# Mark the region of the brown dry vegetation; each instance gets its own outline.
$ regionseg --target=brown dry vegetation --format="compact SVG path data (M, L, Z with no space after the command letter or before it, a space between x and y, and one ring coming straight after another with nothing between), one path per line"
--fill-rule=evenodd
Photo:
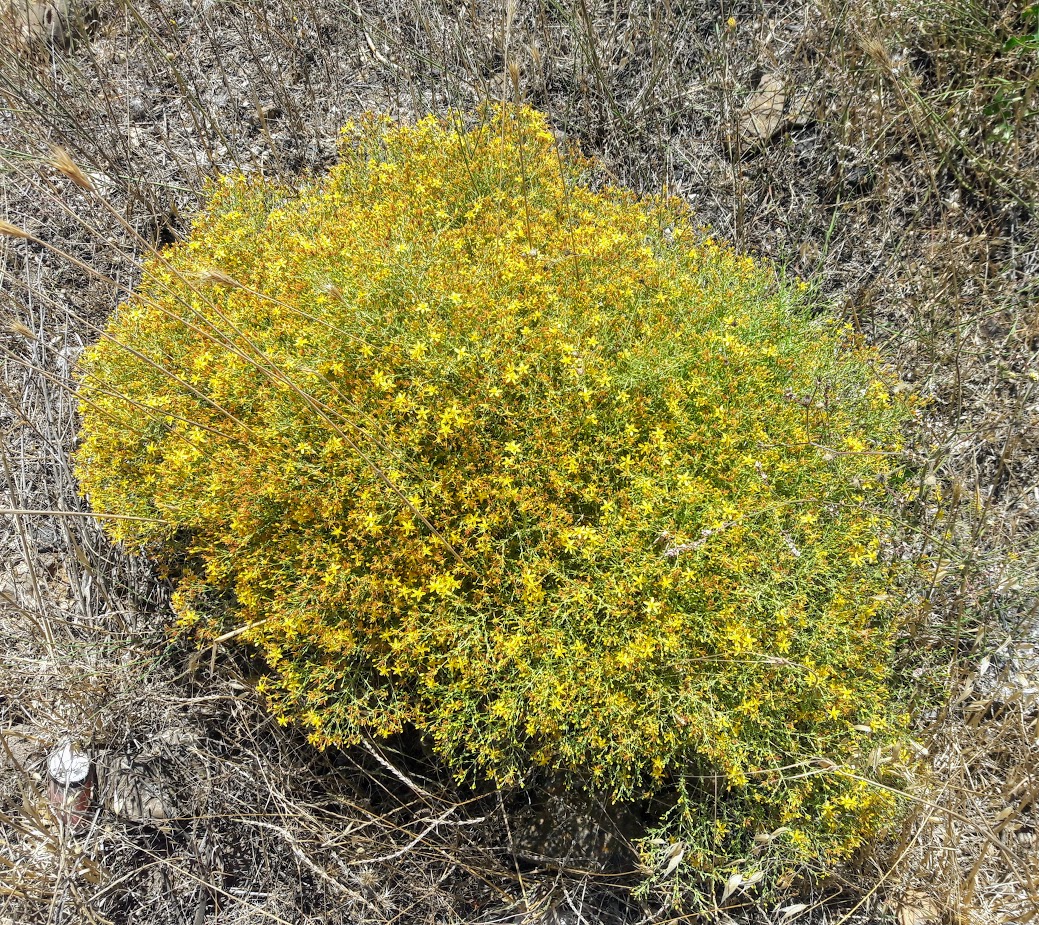
M680 193L717 234L806 278L892 359L928 404L913 438L920 497L906 514L906 554L919 558L918 622L907 630L900 667L922 757L903 830L850 868L779 905L757 905L753 890L735 890L720 914L747 921L1029 922L1036 916L1039 723L1036 634L1039 443L1039 127L1039 52L1025 40L1037 27L1018 0L752 0L670 3L549 0L525 5L437 0L361 1L105 0L30 10L42 38L23 43L24 3L0 21L0 218L25 233L0 237L0 429L0 922L244 922L666 921L681 911L633 899L624 821L571 805L547 783L526 793L460 792L413 742L373 743L366 749L316 754L298 733L272 723L250 687L256 666L231 646L194 653L164 635L166 590L141 562L109 546L77 495L68 460L77 428L69 374L79 351L134 282L144 254L186 232L206 177L232 169L292 177L327 168L341 122L367 108L407 118L500 95L528 100L628 186ZM87 830L75 836L52 819L41 791L42 758L69 737L96 757L99 799ZM58 145L84 173L55 158Z

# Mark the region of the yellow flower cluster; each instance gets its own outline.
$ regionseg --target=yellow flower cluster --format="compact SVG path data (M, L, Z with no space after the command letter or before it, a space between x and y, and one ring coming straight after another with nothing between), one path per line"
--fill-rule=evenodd
M531 109L507 107L401 127L372 116L344 128L340 161L329 176L298 191L236 176L216 183L190 238L149 262L140 285L82 364L79 476L96 509L154 520L112 520L112 534L159 557L179 581L175 602L182 624L210 633L241 625L272 668L264 687L279 719L304 723L317 747L417 727L459 773L517 782L540 766L564 770L615 799L678 793L661 831L688 844L684 864L710 871L753 852L795 866L841 858L890 819L888 792L864 784L870 751L898 736L886 682L894 627L893 567L885 562L885 498L897 474L898 429L908 410L874 356L844 331L810 317L802 289L699 233L681 204L589 183L595 165L558 150L543 118ZM782 829L765 847L754 836Z

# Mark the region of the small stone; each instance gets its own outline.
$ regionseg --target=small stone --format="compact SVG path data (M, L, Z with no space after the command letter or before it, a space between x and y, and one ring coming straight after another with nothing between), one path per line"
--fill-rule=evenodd
M42 760L41 747L39 740L29 732L27 727L16 727L0 731L3 741L0 745L0 767L9 768L20 771L26 771L39 764Z
M762 79L757 89L746 100L740 117L739 132L744 141L751 144L765 144L777 133L784 123L784 111L788 96L784 80L777 74L766 74Z
M13 21L16 41L26 48L47 46L57 49L64 49L68 46L69 36L69 9L67 0L9 0L9 19Z

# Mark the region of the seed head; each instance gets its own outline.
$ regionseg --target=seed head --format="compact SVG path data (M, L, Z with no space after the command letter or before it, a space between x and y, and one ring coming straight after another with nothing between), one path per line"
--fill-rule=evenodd
M30 234L21 228L0 218L0 236L3 236L28 240L32 238Z
M228 288L238 288L240 283L224 271L214 268L205 268L199 275L199 280L202 284L213 285Z
M92 181L74 161L65 149L58 146L53 146L51 152L50 165L64 175L82 189L93 192L95 188Z
M28 339L35 339L36 335L30 328L20 321L16 319L9 319L9 327L11 331Z

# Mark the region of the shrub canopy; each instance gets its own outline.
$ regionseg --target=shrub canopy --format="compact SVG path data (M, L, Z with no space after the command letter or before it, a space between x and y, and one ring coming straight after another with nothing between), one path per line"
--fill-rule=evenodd
M456 116L401 127L371 116L344 129L339 166L300 191L237 176L216 182L189 238L149 261L139 287L82 362L79 475L97 510L149 519L110 521L113 535L160 558L177 576L176 608L182 623L215 630L240 625L271 667L263 686L279 718L301 721L318 747L417 726L458 773L516 782L539 766L561 769L616 800L658 793L671 808L660 831L686 843L683 865L718 872L752 854L772 871L844 857L890 818L891 797L871 783L867 755L898 732L887 684L895 617L883 511L906 409L874 355L843 329L809 315L806 290L699 232L680 203L590 185L591 164L557 149L542 117L528 109L502 108L466 128Z

